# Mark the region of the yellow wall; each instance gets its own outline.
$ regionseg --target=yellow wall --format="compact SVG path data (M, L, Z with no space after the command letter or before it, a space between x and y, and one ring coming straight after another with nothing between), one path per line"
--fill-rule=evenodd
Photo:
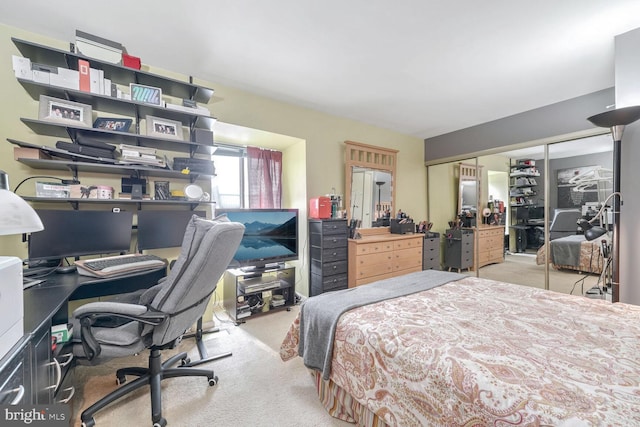
M214 88L216 92L208 107L219 121L296 137L305 141L304 145L289 147L284 154L287 163L292 162L284 172L285 186L285 200L306 214L308 198L329 193L333 186L342 195L345 186L344 167L344 140L351 140L373 145L383 146L399 150L397 168L396 199L398 206L415 218L426 218L426 169L423 164L423 140L362 123L333 116L255 95L240 89L201 80L194 76L195 84ZM11 55L19 53L9 38L15 37L67 50L69 40L53 40L9 26L0 25L0 83L4 99L0 106L0 135L2 139L11 138L33 143L43 142L52 145L56 139L36 135L20 122L20 117L36 118L38 113L38 102L31 99L14 77L11 64ZM13 160L13 144L3 143L0 147L0 169L9 172L12 188L25 177L39 173ZM26 258L26 247L20 240L19 236L2 236L0 240L0 255L13 255ZM299 273L297 290L305 296L309 292L306 265ZM25 195L33 194L33 184L20 189L19 193ZM175 75L158 69L148 69L153 73ZM119 177L105 176L105 180L111 179L119 185ZM306 242L306 226L299 231ZM306 260L306 244L301 250ZM291 186L292 179L302 186ZM70 174L54 174L67 178ZM186 80L187 76L177 76ZM121 40L126 45L128 40Z

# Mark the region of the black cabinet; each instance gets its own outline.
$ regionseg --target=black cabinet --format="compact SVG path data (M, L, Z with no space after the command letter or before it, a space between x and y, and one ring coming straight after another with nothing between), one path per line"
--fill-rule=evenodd
M31 403L31 380L29 366L30 359L29 356L29 339L24 339L5 355L0 361L0 405L19 405Z
M459 271L463 269L469 269L473 267L474 257L474 237L473 230L469 229L450 229L446 231L446 237L444 249L445 260L444 263L446 268L450 269L456 269Z
M440 259L440 248L441 242L439 233L432 233L430 232L425 234L423 245L423 270L431 270L429 269L437 270L441 270Z
M309 219L310 263L309 296L315 296L330 291L348 288L348 228L346 219Z

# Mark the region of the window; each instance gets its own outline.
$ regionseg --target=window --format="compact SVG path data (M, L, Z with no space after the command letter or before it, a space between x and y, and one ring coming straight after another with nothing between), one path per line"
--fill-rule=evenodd
M240 148L229 148L225 147L224 149L219 148L212 157L216 170L216 177L212 181L212 198L216 203L216 208L243 208L248 206L248 202L246 157L244 155L244 149Z

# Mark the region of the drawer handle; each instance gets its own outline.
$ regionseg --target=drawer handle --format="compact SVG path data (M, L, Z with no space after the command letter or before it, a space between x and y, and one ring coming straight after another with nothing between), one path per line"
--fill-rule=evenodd
M61 404L65 404L69 402L73 397L75 393L75 388L72 386L62 390L68 392L69 392L68 396L65 398L58 400L57 403Z
M66 357L66 360L60 364L61 367L65 367L73 360L74 356L74 354L72 353L68 353L60 356L61 357Z
M334 265L334 266L331 267L335 270L336 268L337 270L337 266Z
M0 394L4 395L8 395L12 393L16 393L16 395L14 399L10 402L9 401L9 405L16 405L20 403L24 396L25 392L25 388L23 385L19 385L18 387L14 389L8 390Z
M337 256L337 254L338 253L334 252L333 251L332 256Z
M60 363L54 358L52 362L51 362L45 365L49 366L53 365L55 369L55 378L56 376L55 384L45 387L46 390L51 389L56 390L60 384L62 378L61 367Z
M337 242L337 239L333 238L335 239L332 239L333 244L334 243Z

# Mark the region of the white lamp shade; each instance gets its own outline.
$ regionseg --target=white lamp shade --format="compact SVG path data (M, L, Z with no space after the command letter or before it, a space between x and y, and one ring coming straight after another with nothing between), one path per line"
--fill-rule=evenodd
M21 197L10 191L5 189L0 189L0 235L8 235L25 233L39 231L44 229L43 224L33 208L24 200Z

